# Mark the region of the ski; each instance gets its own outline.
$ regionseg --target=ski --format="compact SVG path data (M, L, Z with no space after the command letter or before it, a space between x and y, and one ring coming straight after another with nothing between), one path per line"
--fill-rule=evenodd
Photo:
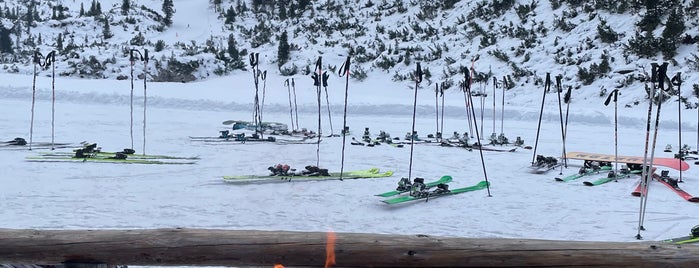
M699 197L692 196L692 195L683 190L677 185L677 181L667 176L667 171L661 171L662 175L654 174L653 175L653 179L654 179L664 185L684 199L690 202L699 202Z
M293 174L287 175L252 175L230 176L222 176L225 182L241 184L250 183L268 183L285 182L308 181L315 181L336 180L340 180L340 172L330 172L327 176L317 175L305 175L301 174L297 175ZM366 170L346 171L342 173L342 179L378 178L389 177L393 175L393 171L380 172L378 168L371 168Z
M582 177L600 173L601 171L610 170L611 170L611 166L608 166L604 165L606 166L587 168L581 168L578 173L567 176L562 178L558 177L555 178L556 181L566 182L578 179Z
M585 181L582 183L586 186L596 186L620 179L629 177L632 175L637 174L641 174L642 170L635 170L627 173L621 172L621 174L616 175L612 174L608 174L608 176L600 178L596 180L591 182L589 181Z
M479 146L477 145L468 145L461 142L441 141L443 142L438 143L440 146L445 147L455 147L464 148L470 151L479 149ZM515 152L517 148L518 147L516 147L509 149L500 149L491 147L483 146L480 150L486 151L501 152Z
M684 244L695 243L699 242L699 225L695 226L691 229L690 235L686 236L669 239L664 240L662 241L666 243L679 244Z
M30 162L72 162L76 163L85 162L108 163L131 164L165 164L180 165L195 164L195 162L187 161L167 161L147 159L127 159L95 157L78 158L69 156L61 157L63 156L52 156L48 157L44 156L29 156L24 159Z
M641 196L642 191L644 191L643 193L644 195L647 194L647 190L643 190L641 183L644 178L640 178L636 184L635 183L634 190L632 190L632 196Z
M576 152L570 152L566 154L566 158L570 159L574 159L596 161L601 161L614 162L617 158L619 163L636 164L643 164L643 157L627 156L619 156L603 154L592 153ZM689 164L684 161L680 159L672 158L654 157L652 164L656 166L663 166L677 170L685 171L689 168Z
M134 153L130 154L127 153L128 159L156 159L189 160L196 160L201 159L197 156L185 157L178 156L160 155L148 155L138 154ZM75 152L40 152L39 155L46 157L70 157L75 155ZM115 156L119 152L109 152L102 151L98 152L91 153L92 157L101 158L107 158Z
M484 189L489 186L488 182L484 181L480 181L480 182L472 186L460 188L452 189L447 189L439 188L431 192L423 192L425 193L417 196L412 195L402 196L394 198L383 200L381 201L387 204L396 204L401 203L418 200L428 200L434 198L445 196L454 195Z
M396 191L395 190L378 194L376 194L376 196L385 197L389 197L401 194L410 191L410 185L402 185L403 187L402 188L400 184ZM432 188L440 184L444 183L448 183L452 181L452 177L447 175L443 176L438 180L426 183L425 184L425 185L427 189ZM404 178L402 179L406 179L408 178Z

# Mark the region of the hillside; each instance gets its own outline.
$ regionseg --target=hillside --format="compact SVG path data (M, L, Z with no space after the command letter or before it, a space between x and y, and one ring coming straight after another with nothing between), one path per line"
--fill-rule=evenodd
M699 78L692 76L699 68L697 45L699 38L698 0L618 1L581 1L569 0L529 1L499 0L495 1L421 0L401 1L377 0L309 1L305 0L265 1L186 0L174 2L170 16L163 10L163 0L106 0L64 1L11 0L1 7L4 30L0 34L0 49L3 53L2 68L5 72L30 74L34 72L33 51L37 50L44 55L56 50L55 69L57 76L106 79L129 79L132 72L142 79L144 61L130 62L130 55L147 54L149 81L172 81L185 82L242 73L249 69L248 55L259 52L261 68L276 76L308 75L319 56L323 56L326 70L335 71L347 55L353 56L352 78L360 81L370 77L400 82L408 80L416 62L422 62L428 84L441 83L445 89L456 88L465 71L473 65L482 88L494 79L510 88L538 89L549 71L553 77L560 75L563 86L581 90L574 93L585 98L595 96L605 97L612 88L642 88L642 76L649 71L651 62L670 61L668 76L683 73L684 89L693 88L693 93L682 93L690 108L695 106ZM278 58L283 33L287 34L288 60ZM643 93L624 99L625 104L639 104ZM44 70L41 75L50 76L52 71Z

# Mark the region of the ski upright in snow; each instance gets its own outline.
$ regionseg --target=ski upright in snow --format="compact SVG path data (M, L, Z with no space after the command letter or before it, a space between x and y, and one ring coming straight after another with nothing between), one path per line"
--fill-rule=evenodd
M490 185L485 181L481 181L473 186L453 189L449 189L447 184L441 184L437 185L435 190L430 191L425 188L415 190L411 190L410 195L406 195L389 199L383 200L381 201L387 204L396 204L419 200L423 200L427 201L430 199L439 197L459 194L473 191L485 189Z
M375 196L383 197L389 197L401 194L410 191L414 183L410 182L409 179L404 177L399 181L398 186L395 190L382 193ZM424 183L426 188L429 189L435 187L440 184L448 183L452 181L452 176L445 175L438 180L426 183ZM424 178L415 178L415 183L420 183L424 182Z

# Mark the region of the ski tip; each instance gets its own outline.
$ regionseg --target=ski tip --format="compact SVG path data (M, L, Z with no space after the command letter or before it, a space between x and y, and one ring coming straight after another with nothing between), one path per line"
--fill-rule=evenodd
M699 197L692 197L687 200L690 202L699 202Z
M585 182L582 183L586 186L594 186L594 184L590 182L585 181Z
M561 178L557 177L553 178L555 179L555 181L563 182L564 180Z

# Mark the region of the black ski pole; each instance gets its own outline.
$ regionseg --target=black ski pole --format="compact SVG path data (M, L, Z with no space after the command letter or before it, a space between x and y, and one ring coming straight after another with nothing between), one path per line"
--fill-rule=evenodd
M561 173L562 175L562 171L563 167L567 168L566 147L566 139L564 125L562 106L561 94L562 90L561 82L562 80L562 75L558 75L554 78L556 78L556 88L558 99L559 113L561 129L563 158L564 165L561 169Z
M414 143L415 137L413 136L415 132L416 114L417 100L419 84L422 82L423 77L423 73L421 67L420 62L416 62L416 70L414 74L415 85L414 100L413 105L412 124L411 131L410 135L411 135L410 153L408 175L408 179L412 181L412 170L414 150Z
M484 178L486 182L487 187L487 191L488 197L492 196L490 192L489 183L487 175L487 172L484 160L481 138L477 130L476 132L476 136L478 143L478 147L482 166L483 170ZM475 116L475 112L476 111L472 111L472 113L475 126L476 129L478 129ZM472 100L471 88L467 87L469 99ZM473 110L474 108L472 105L471 108Z
M341 65L339 72L339 77L345 76L346 80L345 93L344 101L343 122L343 129L341 133L342 137L342 152L341 161L340 180L344 179L343 178L344 166L345 153L346 137L350 134L343 131L348 130L347 123L347 110L348 90L350 71L350 56L347 57L343 65Z
M615 166L614 171L615 181L617 181L618 173L618 106L617 102L618 94L618 89L614 89L609 95L603 104L607 107L612 100L614 103L614 138L615 158Z
M677 86L678 98L678 127L679 149L680 147L679 154L679 162L681 163L685 157L685 153L682 146L682 130L681 103L682 105L681 96L681 87L682 81L681 74L679 71L671 80L671 85ZM680 170L678 183L683 182L683 173L681 168Z
M55 150L55 145L54 147L55 138L54 140L55 134L55 98L56 100L55 91L55 51L52 51L46 56L45 65L51 65L52 67L52 110L51 133L51 150Z
M535 164L536 154L541 126L544 106L546 94L548 91L548 87L549 89L551 81L550 78L550 73L547 73L545 82L544 87L544 91L543 93L541 106L536 135L534 148L533 149L533 154L532 163L531 161L532 166Z
M292 131L296 129L294 125L293 108L292 103L291 90L289 82L289 78L284 81L284 84L287 88L288 92L289 102L290 111L291 127Z
M34 113L35 108L36 90L37 65L41 65L41 59L43 56L38 50L34 52L33 61L34 67L32 87L32 91L31 114L30 124L29 143L29 150L32 150L33 136Z

